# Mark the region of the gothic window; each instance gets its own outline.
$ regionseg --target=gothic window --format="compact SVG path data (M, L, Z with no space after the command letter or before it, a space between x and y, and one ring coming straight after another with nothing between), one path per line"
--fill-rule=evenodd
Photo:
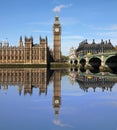
M42 49L41 52L41 56L43 61L45 58L45 49Z
M7 52L9 56L10 52L10 51L8 50Z
M42 84L44 84L44 79L45 75L44 72L42 72L41 77Z
M10 58L10 56L8 56L8 61Z
M29 58L31 57L27 56L27 60L31 59Z
M31 52L27 51L27 55L31 54L29 53Z

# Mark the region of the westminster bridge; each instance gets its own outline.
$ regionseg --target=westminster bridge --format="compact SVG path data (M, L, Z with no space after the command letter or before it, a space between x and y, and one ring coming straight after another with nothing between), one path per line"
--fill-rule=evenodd
M97 67L95 68L100 68L101 71L101 69L104 70L113 70L111 71L117 70L117 51L109 51L111 52L107 52L103 53L105 52L100 52L96 54L87 53L86 55L80 54L79 53L78 57L74 56L73 58L69 59L69 63L73 66L83 67L88 68L93 68Z

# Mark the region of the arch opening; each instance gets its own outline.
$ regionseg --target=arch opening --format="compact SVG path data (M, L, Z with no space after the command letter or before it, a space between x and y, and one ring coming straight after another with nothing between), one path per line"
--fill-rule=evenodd
M114 56L113 56L107 59L105 64L111 69L112 73L116 73L117 75L117 55L116 55Z
M99 68L101 64L101 60L99 58L95 57L93 59L92 57L89 61L89 64L93 67L89 70L93 73L98 73L99 72Z
M77 65L78 64L78 60L74 60L74 64Z
M80 68L80 71L84 73L85 71L86 73L86 69L83 67L84 68Z
M77 72L78 70L78 68L74 68L74 71Z
M86 62L86 60L85 59L81 59L80 62L80 63L82 66L83 68L85 66Z
M93 67L97 67L98 68L101 64L101 60L99 58L95 57L93 59L92 57L89 61L89 64Z
M72 59L70 62L71 66L73 63Z

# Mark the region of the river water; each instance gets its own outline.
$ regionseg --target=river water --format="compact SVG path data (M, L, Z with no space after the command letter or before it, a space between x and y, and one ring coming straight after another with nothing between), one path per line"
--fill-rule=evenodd
M82 72L79 70L75 71L72 69L53 70L49 70L46 68L40 69L36 69L0 69L0 130L117 130L117 75L112 73L106 72L93 73L88 70L86 72Z

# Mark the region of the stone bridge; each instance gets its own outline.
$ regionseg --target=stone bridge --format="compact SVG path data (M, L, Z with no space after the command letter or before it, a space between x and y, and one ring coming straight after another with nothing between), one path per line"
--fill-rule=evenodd
M75 57L69 60L69 63L72 65L83 67L89 68L87 67L95 67L93 68L98 67L101 69L106 69L104 68L108 69L111 68L109 69L117 68L117 51L109 51L111 52L107 52L103 53L103 52L96 54L87 53L87 55L80 55L77 57Z

